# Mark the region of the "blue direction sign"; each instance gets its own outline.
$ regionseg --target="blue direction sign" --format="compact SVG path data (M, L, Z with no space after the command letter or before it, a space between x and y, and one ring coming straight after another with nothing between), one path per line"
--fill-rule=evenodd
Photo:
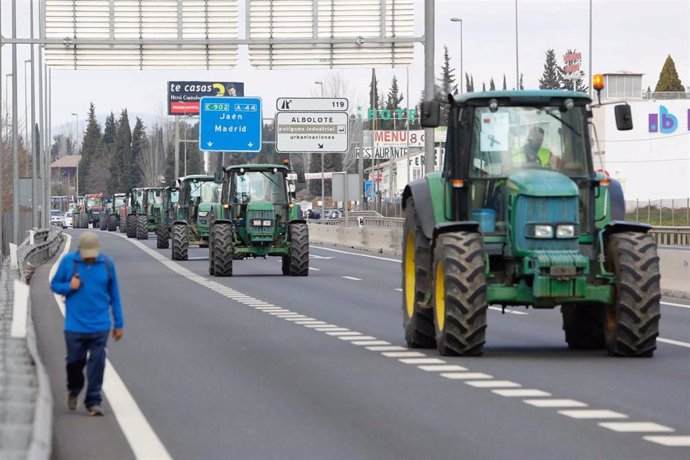
M200 127L199 144L200 150L220 152L260 152L262 145L262 106L261 99L257 97L202 97L200 103Z

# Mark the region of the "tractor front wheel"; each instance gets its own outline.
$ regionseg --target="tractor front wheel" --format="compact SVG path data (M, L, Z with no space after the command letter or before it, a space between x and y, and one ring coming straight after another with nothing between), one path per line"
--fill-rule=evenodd
M117 227L117 216L113 214L112 214L108 216L108 221L107 230L111 232L116 231Z
M413 199L409 198L406 203L403 236L403 259L402 266L403 278L402 282L403 294L403 324L407 346L413 348L432 348L436 346L433 313L431 308L424 308L425 295L429 289L430 281L430 264L431 252L429 239L423 234Z
M157 243L157 248L161 249L165 249L169 248L170 229L167 222L161 221L157 227L156 231Z
M484 250L481 237L478 233L462 232L448 232L437 237L434 255L434 271L433 298L437 348L442 355L453 355L476 356L482 354L485 341L487 309Z
M656 243L651 235L632 232L623 232L609 236L607 248L607 261L616 276L616 290L617 298L615 304L608 306L606 310L606 346L610 355L628 357L652 357L656 346L656 340L659 333L660 305L661 298L659 260Z
M308 276L309 270L309 232L307 224L303 223L296 223L289 226L290 245L289 256L289 274L292 276Z
M212 245L209 246L210 250L210 255L212 266L213 275L223 277L232 276L233 272L233 260L234 256L233 237L233 232L232 225L228 223L215 223L211 229L211 234Z
M188 260L188 250L189 244L187 226L183 224L173 224L172 231L172 260Z
M570 349L603 349L605 346L605 307L601 305L588 305L570 304L561 306L563 325L563 329L565 332L565 339Z
M136 238L136 226L137 222L136 219L136 215L132 214L126 216L126 229L127 237L130 238Z
M136 235L137 239L144 240L148 239L148 219L147 215L137 215L136 220Z

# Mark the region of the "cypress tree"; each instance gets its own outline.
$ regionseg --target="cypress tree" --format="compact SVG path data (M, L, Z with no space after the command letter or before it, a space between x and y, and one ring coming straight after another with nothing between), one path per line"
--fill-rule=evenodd
M114 144L117 128L115 117L113 112L111 111L109 115L106 117L104 130L103 137L103 142L107 149L111 150Z
M546 51L546 58L542 78L539 79L539 89L561 89L562 74L557 64L554 48Z
M133 162L132 151L132 139L127 110L123 109L117 123L117 128L111 164L111 176L108 187L109 192L113 193L118 192L126 192L135 186L132 175L132 166Z
M496 89L495 83L493 77L490 80L490 88L489 86L490 91L495 91Z
M503 84L502 88L503 90L507 90L507 83L505 73L503 76Z
M370 129L374 129L377 124L375 119L379 117L378 112L379 107L378 104L379 98L378 87L378 83L374 67L372 69L372 78L370 83L369 100L369 104L372 111L374 115L370 121Z
M391 119L387 121L381 120L386 129L390 129L394 127L400 129L404 124L404 120L397 124L394 119L394 118L398 116L397 111L400 107L400 103L404 100L404 96L400 93L397 79L395 75L394 75L392 80L391 87L387 95L385 106L386 109L390 111L391 115Z
M80 193L94 193L90 190L92 185L89 175L91 169L91 165L96 159L99 147L102 137L101 128L96 119L95 114L95 105L90 103L87 125L82 142L81 157L79 164L79 171L78 176L80 187Z
M679 77L672 57L668 55L661 70L658 82L655 89L655 92L685 92L685 89Z
M131 173L133 177L132 179L135 186L152 186L156 184L143 184L143 173L141 168L142 160L142 155L148 141L146 135L144 123L139 117L136 117L135 126L132 132L132 156Z

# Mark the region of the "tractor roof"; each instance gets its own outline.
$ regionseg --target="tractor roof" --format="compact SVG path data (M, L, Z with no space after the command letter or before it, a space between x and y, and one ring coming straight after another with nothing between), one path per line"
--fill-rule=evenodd
M198 174L200 175L191 175L185 176L178 178L178 181L196 181L200 180L205 181L209 180L212 181L214 180L214 176L210 175L204 175Z
M116 197L123 197L127 195L126 193L114 193L113 195Z
M229 166L224 169L227 171L235 171L243 168L247 171L262 171L271 170L275 168L284 171L290 170L284 165L272 164L243 164L241 165L235 165Z
M553 98L562 99L569 98L583 100L586 102L591 102L591 98L585 93L575 91L557 90L513 90L509 91L500 91L472 92L454 96L455 102L459 104L465 104L474 102L475 104L483 100L496 99L508 99L511 105L548 105Z
M148 191L151 190L164 190L165 187L145 187L144 189Z

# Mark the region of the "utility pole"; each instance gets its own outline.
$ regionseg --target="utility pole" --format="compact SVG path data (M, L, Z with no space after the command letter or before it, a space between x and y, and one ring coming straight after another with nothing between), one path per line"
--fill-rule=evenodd
M17 78L18 73L17 64L17 43L12 43L12 71L13 75L12 82L12 159L13 163L12 167L13 189L13 225L12 238L14 243L18 245L20 242L20 230L19 221L20 217L19 210L20 205L19 194L19 160L18 117ZM17 16L16 0L12 0L12 38L17 39L17 26L16 22Z
M424 19L425 23L424 43L425 65L425 98L428 102L434 99L434 64L435 42L435 0L425 0L425 15ZM425 175L433 172L435 167L434 134L434 128L425 128Z
M516 50L515 54L516 62L516 89L519 90L520 88L520 81L519 64L518 31L518 0L515 0L515 42Z
M1 37L0 40L0 260L2 260L4 253L5 234L3 225L4 203L4 183L3 179L4 173L4 145L2 133L2 75L2 48ZM0 37L2 36L1 32L2 16L2 8L0 3ZM5 118L5 124L7 121Z
M35 53L34 55L35 45L31 43L30 47L31 75L31 118L31 126L30 133L32 168L32 221L32 227L39 227L38 215L39 195L37 185L38 184L37 177L38 166L37 163L37 144L35 136ZM34 40L34 0L30 0L30 38Z

